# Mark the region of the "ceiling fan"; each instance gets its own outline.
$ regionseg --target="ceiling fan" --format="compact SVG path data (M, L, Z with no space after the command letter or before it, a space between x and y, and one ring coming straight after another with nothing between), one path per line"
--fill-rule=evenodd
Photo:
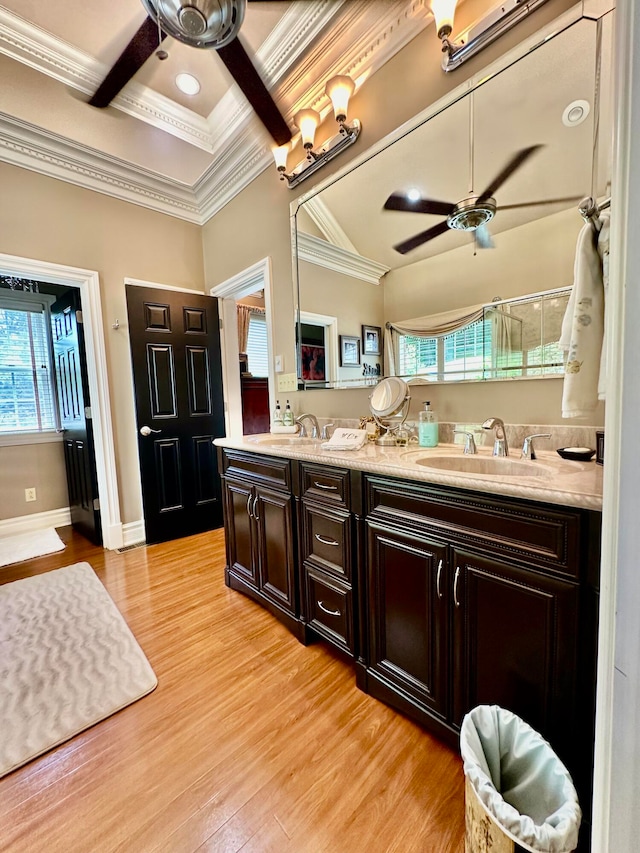
M291 141L292 133L250 59L238 36L244 17L247 0L141 0L149 15L111 69L89 102L94 107L105 108L152 54L158 50L163 39L168 35L190 46L206 49L215 49L273 139L279 146Z
M451 229L473 232L477 244L481 249L494 246L486 225L496 214L497 210L512 209L554 203L567 203L577 200L573 198L558 199L498 206L493 196L512 174L524 164L542 145L534 145L517 151L502 170L479 196L472 195L456 203L419 198L412 200L404 193L397 192L390 195L384 205L383 209L446 216L443 221L393 247L398 253L405 254Z

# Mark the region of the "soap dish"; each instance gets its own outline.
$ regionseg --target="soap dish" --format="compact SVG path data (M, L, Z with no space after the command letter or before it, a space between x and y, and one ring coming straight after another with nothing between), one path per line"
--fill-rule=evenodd
M563 459L581 461L590 461L597 451L593 449L582 447L566 447L557 449L557 452Z

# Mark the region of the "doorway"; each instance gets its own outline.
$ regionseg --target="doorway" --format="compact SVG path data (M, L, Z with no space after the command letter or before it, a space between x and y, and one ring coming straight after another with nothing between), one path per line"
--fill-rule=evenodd
M219 298L221 322L221 343L223 370L223 383L225 395L225 410L226 432L228 436L244 434L243 411L242 403L243 397L241 375L239 367L239 345L237 315L237 302L243 300L259 291L263 291L264 314L266 327L267 373L267 396L269 413L273 410L275 403L275 390L273 368L274 361L271 260L267 257L210 290L210 295Z
M88 270L0 253L0 274L17 278L21 278L79 289L82 304L87 360L87 380L92 407L96 462L96 475L102 525L103 546L108 549L117 549L124 544L120 514L114 443L111 422L111 408L107 377L107 363L101 310L99 277L96 271Z

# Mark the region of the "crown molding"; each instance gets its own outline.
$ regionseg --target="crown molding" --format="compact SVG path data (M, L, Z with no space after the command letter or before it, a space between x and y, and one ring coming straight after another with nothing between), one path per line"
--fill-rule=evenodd
M383 276L389 272L389 268L377 262L341 248L326 241L300 231L297 235L297 255L299 259L366 282L372 284L379 285Z
M192 189L176 182L162 178L142 168L83 146L71 143L68 139L49 133L43 133L39 128L0 113L0 161L23 168L97 192L199 224L203 223Z
M329 243L346 250L354 254L358 254L356 248L338 222L333 214L319 195L315 195L305 203L305 210L315 224Z
M213 163L191 187L175 181L9 116L0 114L0 160L202 225L272 164L271 141L236 85L230 89L207 119L131 80L113 102L114 107L213 155ZM326 114L331 106L324 93L324 81L336 73L349 73L360 81L372 74L425 27L432 20L426 0L392 0L382 17L370 3L348 3L343 0L310 0L289 9L257 53L257 66L288 118L302 106L312 106ZM102 63L0 6L0 52L85 94L93 93L108 70ZM316 81L310 91L308 80Z

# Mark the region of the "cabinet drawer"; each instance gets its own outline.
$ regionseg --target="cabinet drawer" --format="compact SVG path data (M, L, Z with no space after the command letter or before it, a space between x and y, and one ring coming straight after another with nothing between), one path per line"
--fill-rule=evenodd
M439 536L453 544L472 545L551 569L576 579L579 574L580 533L581 517L579 512L483 494L441 489L432 485L419 485L373 477L367 477L367 505L371 518Z
M335 572L348 578L351 578L351 544L350 515L342 511L337 511L324 506L319 506L303 501L302 506L303 527L302 548L302 560L314 562L322 569Z
M353 633L352 596L351 587L337 579L311 567L305 566L305 573L307 604L307 613L310 627L340 648L354 654Z
M321 502L337 506L350 507L349 480L349 471L345 469L330 468L310 463L301 463L300 467L301 475L301 495Z
M291 465L288 459L264 456L247 452L224 449L221 458L221 476L249 479L252 484L258 484L290 491L291 487Z

